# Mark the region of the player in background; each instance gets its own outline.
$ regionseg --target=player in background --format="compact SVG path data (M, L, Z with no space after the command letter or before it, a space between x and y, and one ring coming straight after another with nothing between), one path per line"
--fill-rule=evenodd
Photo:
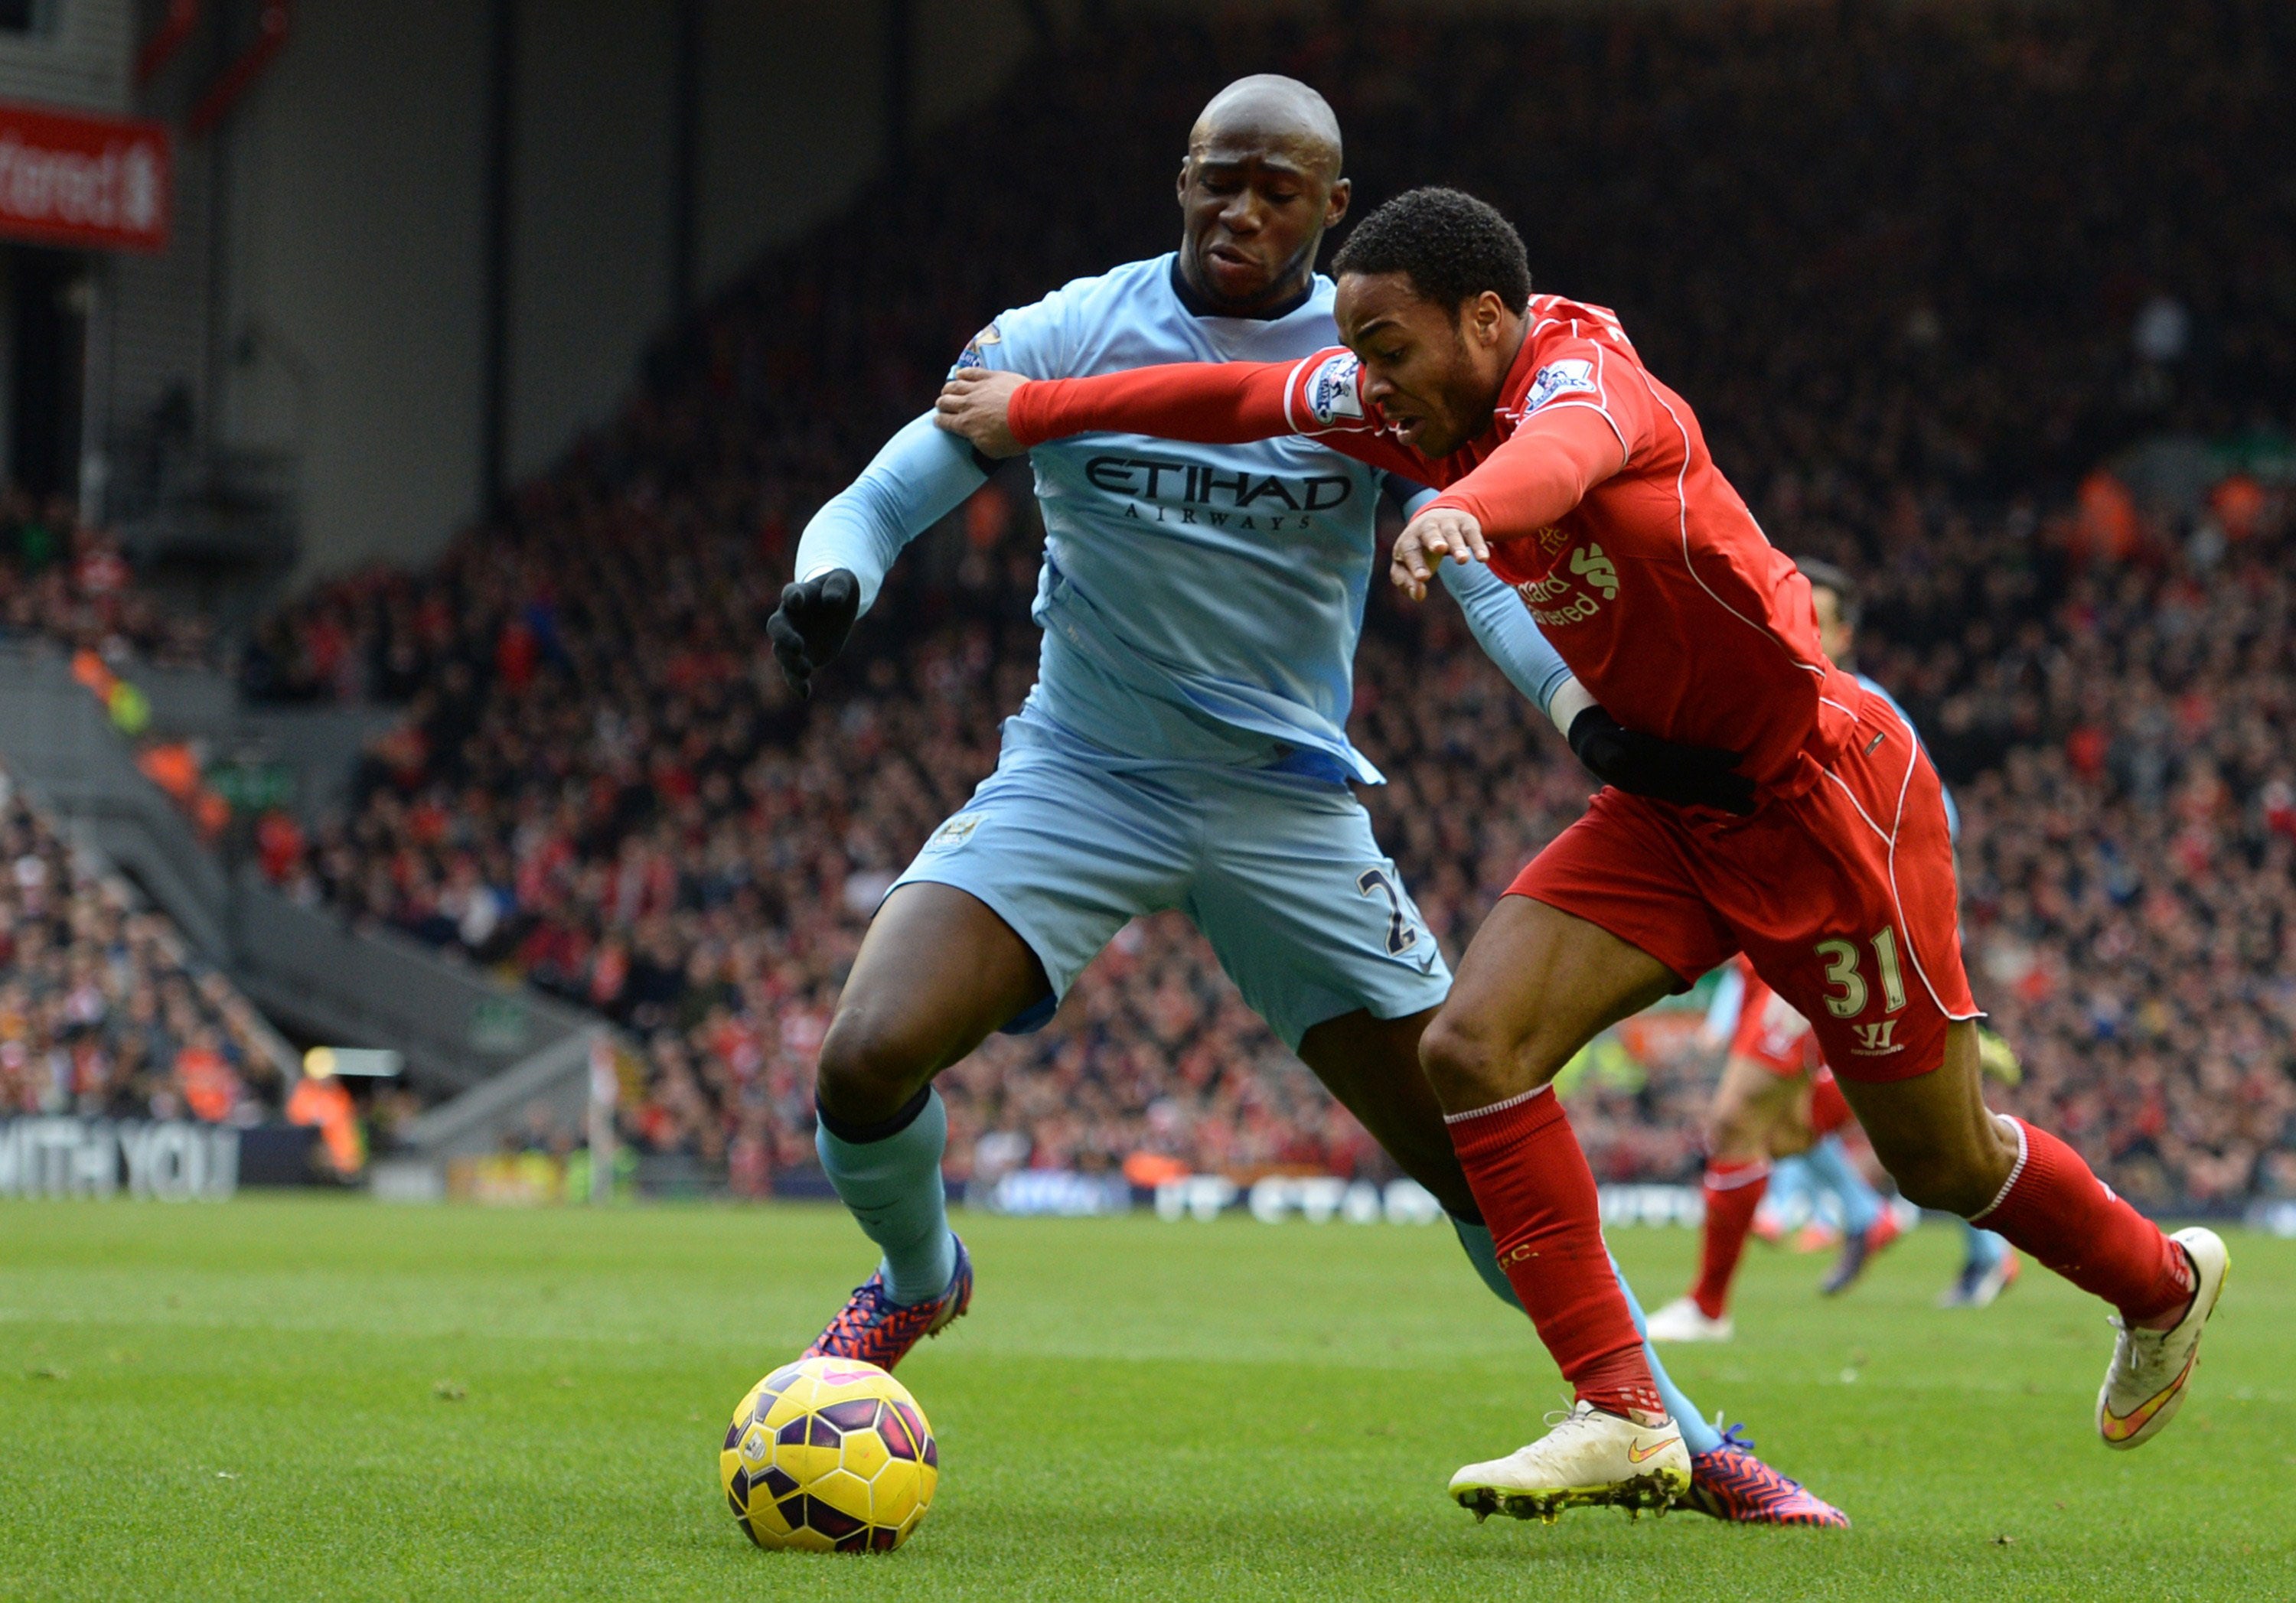
M1862 686L1896 705L1885 689L1856 667L1856 633L1862 617L1863 596L1855 580L1837 565L1805 557L1798 565L1810 584L1821 647L1836 665L1851 673ZM2005 1239L1995 1231L1980 1229L1962 1217L1956 1221L1964 1237L1964 1262L1954 1282L1941 1293L1937 1302L1940 1307L1988 1306L2021 1273L2019 1258ZM2015 1054L2003 1037L1980 1024L1978 1031L1981 1075L2007 1085L2018 1084L2022 1073ZM1950 836L1957 844L1961 820L1949 789L1942 792Z
M1421 1049L1465 1171L1521 1299L1577 1394L1578 1406L1544 1439L1454 1476L1453 1494L1472 1509L1546 1515L1575 1502L1661 1500L1689 1471L1602 1241L1595 1185L1550 1082L1593 1035L1745 950L1758 972L1809 1019L1881 1160L1911 1201L1981 1222L2114 1308L2119 1332L2095 1416L2107 1446L2132 1448L2156 1435L2179 1408L2227 1266L2223 1241L2199 1227L2169 1238L2100 1182L2073 1149L2040 1129L1984 1107L1974 1006L1960 961L1953 858L1939 778L1901 716L1824 657L1807 580L1772 546L1711 459L1690 405L1648 372L1609 310L1534 292L1521 236L1490 207L1455 191L1427 188L1390 200L1357 228L1335 258L1335 317L1347 347L1287 364L1179 365L1051 382L959 374L939 402L943 422L993 454L1096 429L1128 428L1213 442L1300 435L1445 488L1398 537L1390 575L1416 600L1447 559L1488 562L1515 590L1587 691L1627 727L1735 754L1759 795L1747 814L1647 801L1608 789L1528 866L1483 923Z
M1034 615L1044 632L1038 681L1005 730L997 769L927 843L876 911L819 1055L817 1148L826 1174L883 1258L810 1349L891 1366L966 1311L973 1271L946 1216L941 1167L947 1124L931 1081L995 1031L1037 1027L1103 945L1132 917L1177 906L1201 928L1246 1000L1410 1174L1437 1196L1487 1285L1512 1303L1521 1277L1504 1274L1419 1060L1419 1036L1451 986L1445 962L1349 786L1381 778L1346 738L1355 650L1374 563L1379 473L1319 444L1285 439L1202 450L1120 430L1045 448L1033 459L1047 544ZM1177 180L1185 231L1180 251L1079 281L996 320L963 351L958 371L1054 378L1177 360L1292 363L1332 344L1333 285L1313 270L1322 237L1348 205L1338 126L1320 95L1291 79L1253 77L1223 90L1196 122ZM836 653L898 552L985 481L982 460L925 416L897 433L857 481L812 519L769 632L784 670L801 690ZM1479 641L1518 689L1552 714L1591 768L1615 785L1742 805L1751 790L1722 754L1685 749L1625 731L1579 689L1503 584L1481 568L1445 575ZM1696 1461L1685 1503L1720 1518L1843 1525L1843 1517L1705 1423L1658 1370ZM1604 1267L1611 1296L1631 1299L1611 1266Z

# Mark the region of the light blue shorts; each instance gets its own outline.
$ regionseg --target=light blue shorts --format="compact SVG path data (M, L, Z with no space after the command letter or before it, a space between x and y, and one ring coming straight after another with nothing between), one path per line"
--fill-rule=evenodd
M1449 992L1451 974L1391 863L1375 843L1367 813L1344 786L1275 773L1206 765L1138 765L1111 758L1025 716L1007 720L998 765L963 809L936 830L894 887L921 881L953 885L992 908L1037 953L1054 995L1005 1027L1016 1032L1041 1026L1086 966L1129 920L1177 907L1200 928L1246 1001L1292 1049L1315 1024L1359 1009L1388 1019L1437 1007Z

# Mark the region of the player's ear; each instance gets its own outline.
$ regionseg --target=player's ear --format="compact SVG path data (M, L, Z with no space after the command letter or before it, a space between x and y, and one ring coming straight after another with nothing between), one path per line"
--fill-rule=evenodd
M1496 344L1503 323L1504 303L1495 291L1486 290L1476 296L1467 307L1468 320L1479 342L1488 347Z
M1185 209L1186 202L1192 171L1193 153L1183 156L1176 179L1176 198Z
M1347 214L1352 195L1351 181L1343 177L1334 181L1328 194L1324 225L1326 231L1338 225Z

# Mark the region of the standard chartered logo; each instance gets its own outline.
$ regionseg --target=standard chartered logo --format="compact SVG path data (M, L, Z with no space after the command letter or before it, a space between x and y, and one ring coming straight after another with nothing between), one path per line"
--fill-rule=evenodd
M1578 589L1571 577L1554 570L1543 579L1518 584L1515 589L1541 626L1564 626L1587 621L1597 615L1603 601L1615 600L1620 586L1615 564L1596 543L1574 549L1567 561L1568 573L1599 593L1601 598Z
M1570 560L1570 572L1584 578L1593 586L1602 590L1604 600L1615 600L1620 586L1615 566L1603 552L1600 544L1591 544L1573 552Z

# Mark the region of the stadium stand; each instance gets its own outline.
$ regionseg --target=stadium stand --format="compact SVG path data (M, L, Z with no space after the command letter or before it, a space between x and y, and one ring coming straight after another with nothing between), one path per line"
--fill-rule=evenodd
M2268 286L2291 281L2292 128L2284 97L2296 23L2261 0L2146 0L2095 30L2045 7L1709 7L1537 20L1120 22L1093 37L667 340L630 407L425 572L370 572L328 585L263 626L242 666L250 694L401 703L405 720L369 753L352 814L269 856L275 878L594 1005L643 1037L652 1078L628 1127L643 1146L724 1164L737 1191L810 1162L810 1060L873 897L992 761L997 724L1031 680L1034 527L1022 480L1007 474L914 551L812 705L791 698L761 634L804 518L926 400L949 356L998 307L1167 243L1172 150L1201 98L1242 64L1276 66L1324 86L1341 115L1362 202L1438 178L1486 194L1522 225L1541 283L1614 305L1657 370L1698 404L1720 460L1784 549L1844 562L1869 586L1864 666L1899 691L1962 793L1972 977L2031 1068L2012 1100L2046 1116L2128 1193L2151 1203L2296 1193L2295 990L2286 496L2272 478L2208 471L2213 501L2166 494L2107 465L2139 440L2231 438L2285 424L2296 339ZM1191 930L1169 916L1128 930L1044 1035L993 1042L947 1076L954 1162L1109 1168L1149 1153L1198 1169L1375 1168L1376 1153L1245 1010ZM1437 605L1412 615L1375 599L1360 666L1357 739L1392 780L1374 814L1438 936L1453 953L1523 858L1578 812L1588 785ZM1699 1068L1659 1052L1632 1076L1587 1078L1573 1119L1606 1178L1693 1174ZM8 617L77 629L81 592L51 578L10 592ZM2044 166L2013 159L2029 144L2077 154Z
M89 1117L186 1119L250 1125L278 1112L286 1087L261 1018L223 974L191 957L180 935L162 915L141 910L126 883L99 871L65 843L4 771L0 775L0 1114L74 1114Z
M12 487L0 495L0 635L46 638L114 658L131 652L144 659L168 664L201 661L210 652L210 629L198 615L166 608L135 582L117 539L107 531L85 523L66 497L41 503Z

